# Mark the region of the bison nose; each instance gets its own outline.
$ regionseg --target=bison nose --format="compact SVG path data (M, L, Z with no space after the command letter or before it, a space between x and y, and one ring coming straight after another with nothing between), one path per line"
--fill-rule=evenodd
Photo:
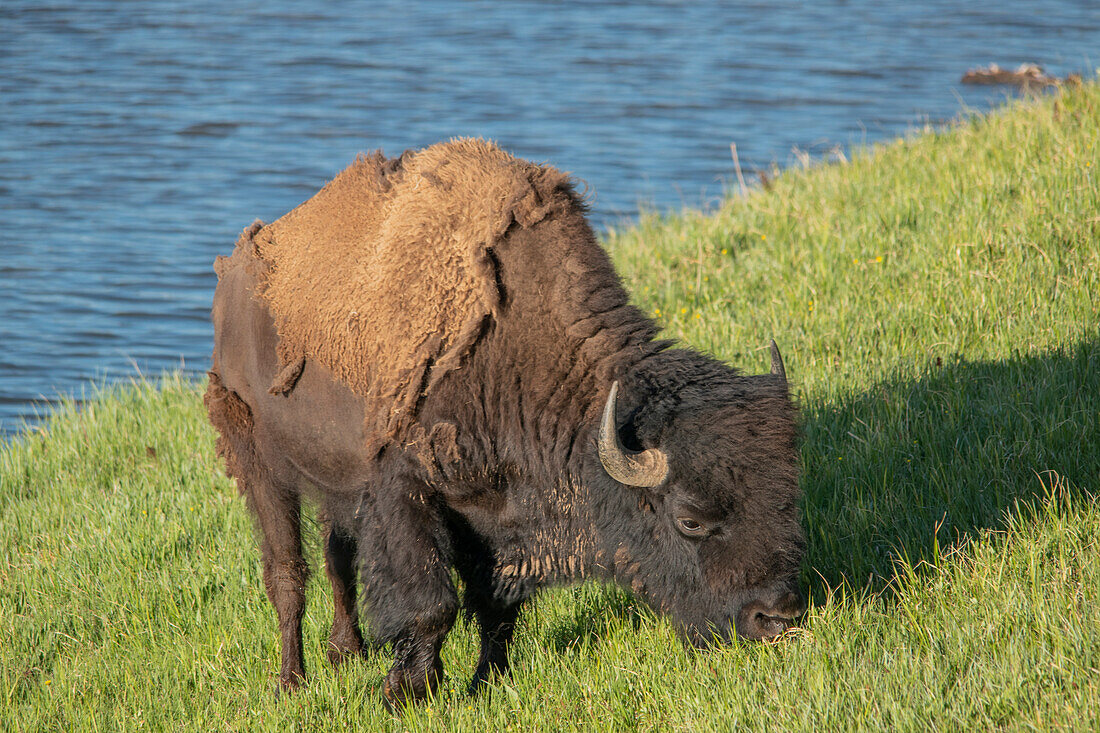
M782 634L796 622L794 621L805 612L806 604L801 595L795 592L787 592L773 602L756 601L746 604L738 615L736 625L738 633L745 638L754 639L772 639Z

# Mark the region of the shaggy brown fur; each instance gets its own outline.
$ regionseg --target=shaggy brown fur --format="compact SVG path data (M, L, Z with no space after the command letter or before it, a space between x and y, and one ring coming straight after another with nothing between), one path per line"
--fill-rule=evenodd
M334 612L328 650L333 661L362 650L357 601L361 598L376 642L391 645L395 657L382 689L391 705L424 698L442 679L441 647L461 607L479 622L482 648L471 687L507 669L508 648L522 602L545 586L596 577L620 583L675 620L686 641L697 644L734 635L766 639L783 631L802 610L797 571L804 547L799 519L795 415L778 355L771 375L747 376L703 355L658 341L654 323L632 306L564 174L510 157L486 142L456 141L387 161L376 155L358 161L311 200L267 228L258 223L245 230L232 257L217 259L214 355L206 401L221 455L247 499L260 531L265 586L278 615L283 654L280 682L294 688L303 677L301 623L306 573L300 537L300 497L315 499L323 516L326 573L333 588ZM620 384L611 427L627 451L657 450L667 458L668 475L656 485L611 477L596 445L612 382Z
M459 367L501 301L492 251L514 221L527 228L542 220L552 209L571 205L568 177L559 171L520 160L481 140L459 139L386 161L380 153L360 158L302 205L254 233L252 251L271 266L261 291L277 322L280 358L295 379L303 359L315 359L380 409L367 416L368 451L375 452L390 440L403 438L415 415L419 399L449 371ZM271 389L287 392L285 379Z

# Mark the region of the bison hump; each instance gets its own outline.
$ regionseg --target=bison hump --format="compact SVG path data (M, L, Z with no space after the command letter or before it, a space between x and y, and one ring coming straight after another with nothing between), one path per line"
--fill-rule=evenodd
M532 226L548 214L556 203L574 199L553 195L570 184L566 174L517 159L485 141L465 139L440 144L390 160L378 153L362 156L307 201L274 222L253 232L254 252L268 265L260 291L274 317L279 336L279 358L283 366L311 358L325 365L339 379L368 400L368 431L379 446L398 437L415 419L418 402L442 375L461 366L501 303L491 249L512 225Z

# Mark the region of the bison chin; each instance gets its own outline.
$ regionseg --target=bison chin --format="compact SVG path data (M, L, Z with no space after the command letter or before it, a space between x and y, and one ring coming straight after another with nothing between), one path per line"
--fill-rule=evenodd
M679 626L684 641L695 648L703 649L715 644L730 642L735 636L747 640L769 640L780 636L793 626L806 610L806 603L795 582L781 584L765 589L756 589L744 593L717 613L707 614L705 618L681 618Z

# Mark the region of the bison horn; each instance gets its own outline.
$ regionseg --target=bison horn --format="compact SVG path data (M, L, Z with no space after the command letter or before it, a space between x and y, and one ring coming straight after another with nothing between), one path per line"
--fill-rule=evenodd
M657 486L665 480L669 472L668 459L664 452L656 448L636 452L625 449L620 442L615 422L616 404L618 385L617 380L612 385L603 413L598 440L598 454L603 467L613 479L627 485L646 488Z
M771 362L771 374L780 378L784 385L787 383L784 364L776 342L772 339L770 342Z

